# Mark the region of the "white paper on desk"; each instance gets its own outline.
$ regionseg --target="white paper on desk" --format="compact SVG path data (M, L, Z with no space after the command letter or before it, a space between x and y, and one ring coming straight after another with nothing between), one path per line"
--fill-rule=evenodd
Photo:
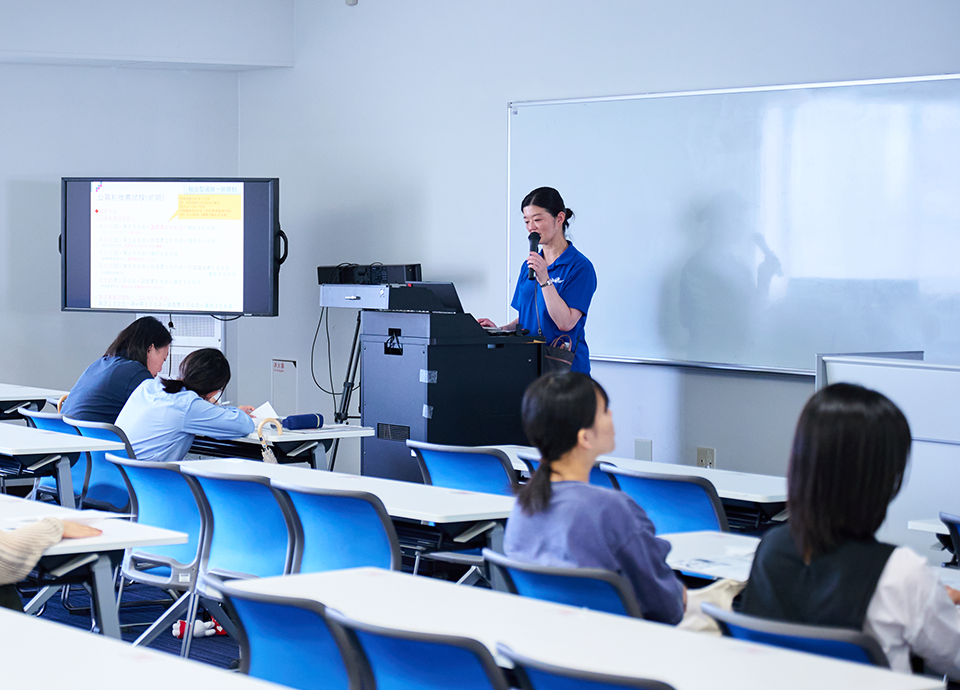
M253 411L252 416L256 424L259 424L262 420L271 418L280 420L281 419L274 409L269 401L267 401Z
M694 558L674 561L668 558L668 564L672 569L684 572L707 575L721 579L729 579L741 582L747 581L753 561L753 553L748 556L732 556L720 558L702 559Z
M59 519L66 520L83 525L92 526L106 519L130 519L130 514L95 510L84 510L69 514L58 511L57 513L37 514L13 520L9 520L5 521L4 529L11 529L29 524L34 523L47 517L55 517Z

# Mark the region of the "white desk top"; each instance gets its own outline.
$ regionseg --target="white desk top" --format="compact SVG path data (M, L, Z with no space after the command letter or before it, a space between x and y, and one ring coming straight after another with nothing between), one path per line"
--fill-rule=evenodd
M282 434L277 432L272 425L264 428L264 437L269 443L284 442L306 442L316 440L324 440L340 438L355 438L373 436L376 431L371 427L366 427L344 424L326 424L316 429L294 430L283 430ZM236 440L259 444L259 438L255 432Z
M937 518L932 519L914 520L908 521L908 529L918 531L934 533L944 535L948 535L949 531L945 524Z
M302 486L368 492L378 496L390 516L438 523L446 523L503 519L509 516L515 501L512 497L450 489L407 482L326 471L240 459L212 459L208 460L182 461L182 465L201 467L211 471L262 476Z
M52 399L57 400L69 391L0 383L0 401L5 402L10 402Z
M75 539L66 539L52 546L44 552L45 556L114 551L128 548L187 543L188 535L184 533L131 522L121 519L105 519L94 522L84 519L83 521L103 530L100 536ZM27 524L31 520L49 516L67 520L83 518L92 511L77 511L51 504L28 500L6 495L0 495L0 528L10 528Z
M111 441L85 437L78 434L68 434L49 431L14 424L0 423L0 454L13 456L58 453L64 454L73 452L124 450L124 445L117 441Z
M473 587L462 587L435 579L370 568L241 581L230 584L249 591L294 596L320 601L348 616L367 623L403 629L474 637L493 651L497 642L505 643L516 652L557 665L627 676L654 678L671 684L677 690L728 689L732 690L805 689L820 687L883 690L943 687L936 679L899 674L883 669L682 630L656 623L576 608Z
M135 684L139 690L172 690L176 688L215 688L219 690L277 690L281 687L199 662L182 660L176 656L96 635L69 626L0 608L0 646L4 651L4 685L9 688L47 687L62 688L122 688Z
M671 543L672 548L666 560L672 569L703 576L719 578L728 578L742 582L748 579L755 552L760 541L759 538L725 532L708 531L657 535Z
M675 475L701 476L711 481L721 499L740 500L756 503L780 503L786 501L787 494L786 479L782 477L704 468L678 464L660 463L608 456L601 456L597 461L608 463L627 470ZM530 453L538 455L536 448L514 445L498 445L490 447L502 449L510 458L516 470L523 471L527 469L525 463L518 458L518 453Z

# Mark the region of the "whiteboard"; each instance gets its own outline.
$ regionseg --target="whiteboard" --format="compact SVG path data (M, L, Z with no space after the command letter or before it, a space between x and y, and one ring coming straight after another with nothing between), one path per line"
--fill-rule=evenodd
M593 359L710 363L738 368L800 372L814 370L816 352L923 350L927 361L960 363L960 76L939 77L509 104L508 301L528 247L519 204L527 193L538 186L555 186L576 215L568 236L598 269L598 288L588 314L586 334Z

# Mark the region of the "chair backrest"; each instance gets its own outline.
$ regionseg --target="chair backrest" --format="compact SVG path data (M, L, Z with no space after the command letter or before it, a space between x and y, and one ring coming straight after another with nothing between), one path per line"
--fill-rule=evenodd
M940 511L939 516L940 520L944 523L948 530L954 554L960 554L960 516Z
M729 527L725 511L712 483L703 477L684 475L672 475L631 471L605 463L600 466L611 479L616 487L628 494L647 514L659 534L709 530L718 531L728 531Z
M95 507L103 507L124 512L128 510L129 498L126 482L116 465L106 460L104 451L90 451L88 455L91 466L90 476L85 495L84 502ZM121 429L113 424L74 419L64 416L63 421L76 429L85 437L122 442L125 446L127 457L136 458L129 440Z
M359 644L378 690L447 690L452 687L461 690L508 690L508 683L489 651L479 642L470 638L422 633L380 627L353 620L334 610L326 609L327 617L345 628Z
M497 643L497 653L511 661L522 690L614 690L621 688L633 688L647 690L674 690L673 686L660 681L611 675L584 671L558 666L535 660L516 653L508 646Z
M269 479L261 476L235 475L208 471L194 466L188 460L181 464L181 472L196 478L201 488L200 511L203 526L201 543L200 576L209 573L227 578L263 577L288 574L292 566L295 540L294 531L294 510L288 496L270 486Z
M294 524L296 544L292 573L305 573L366 566L397 570L401 569L401 554L399 542L394 526L381 500L371 493L303 487L274 480L270 483L275 489L285 492L295 509L296 519Z
M328 620L323 605L315 601L298 598L255 594L236 589L221 581L216 587L225 599L227 612L237 625L240 649L240 671L254 677L301 690L312 690L320 685L331 690L361 690L365 664L351 637L339 625Z
M441 445L407 440L406 445L414 451L425 483L448 488L511 496L515 494L518 484L516 473L507 455L501 450L489 448Z
M600 463L596 463L591 469L589 480L590 484L607 488L615 487L612 479L606 473L602 471ZM522 461L529 467L531 474L536 471L540 463L540 453L535 450L531 451L518 451L517 456Z
M701 603L702 611L716 620L723 634L734 638L851 661L888 668L889 663L878 642L864 632L857 630L782 622L724 610L707 603Z
M29 426L39 429L74 435L79 434L78 429L64 422L61 414L54 412L43 412L32 410L25 405L17 410L23 416ZM89 464L86 453L81 453L77 462L71 465L71 476L75 494L83 498L86 486L89 479ZM53 488L56 484L56 477L42 477L39 485L44 488Z
M484 560L501 573L509 591L527 597L576 606L604 612L641 618L642 613L631 585L617 573L597 568L572 568L523 563L488 549L483 549Z
M149 525L188 533L188 543L165 546L153 546L134 549L132 554L141 558L158 556L171 561L170 565L179 565L181 569L191 569L195 572L198 564L201 539L201 520L199 504L201 491L196 478L183 475L177 463L149 462L128 459L108 452L105 459L117 466L126 482L130 496L132 512L136 521ZM192 581L181 581L176 584L191 585Z

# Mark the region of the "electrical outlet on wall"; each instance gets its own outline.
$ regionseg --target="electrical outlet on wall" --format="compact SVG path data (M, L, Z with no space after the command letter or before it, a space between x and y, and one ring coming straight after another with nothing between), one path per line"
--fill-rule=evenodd
M652 439L635 439L635 459L643 461L652 461Z
M700 467L710 468L712 469L716 467L716 449L704 447L697 447L697 466Z

